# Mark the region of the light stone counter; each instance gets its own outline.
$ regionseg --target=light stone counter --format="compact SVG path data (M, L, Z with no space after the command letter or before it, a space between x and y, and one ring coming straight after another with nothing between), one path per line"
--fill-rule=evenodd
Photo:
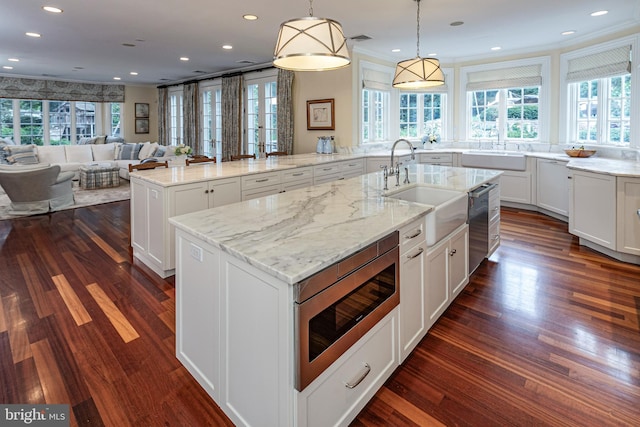
M640 177L640 162L630 160L610 159L604 158L593 157L589 158L572 158L566 166L570 169L579 170L616 176L631 177Z
M382 196L383 180L381 171L350 179L337 181L175 217L169 219L170 223L192 235L288 283L293 284L340 260L393 231L431 212L431 206L406 202ZM477 187L500 175L500 171L442 167L433 165L410 165L410 176L413 183L436 186L465 192ZM394 177L389 177L390 192L396 190Z

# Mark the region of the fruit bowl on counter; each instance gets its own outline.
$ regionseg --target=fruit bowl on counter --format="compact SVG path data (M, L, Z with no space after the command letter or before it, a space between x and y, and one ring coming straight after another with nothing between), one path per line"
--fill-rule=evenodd
M583 148L578 148L580 149L571 148L573 149L566 149L564 150L568 156L573 157L579 157L584 158L589 157L595 154L597 150L587 150Z

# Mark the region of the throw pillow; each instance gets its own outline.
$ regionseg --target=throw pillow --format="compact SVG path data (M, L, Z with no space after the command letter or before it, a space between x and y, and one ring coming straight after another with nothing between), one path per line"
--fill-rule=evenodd
M3 164L7 165L9 163L7 159L8 153L9 152L5 151L5 147L9 144L7 144L3 141L0 141L0 165Z
M144 143L139 153L139 159L142 160L146 158L154 156L154 154L157 149L158 145L157 141L153 143L147 142L145 143Z
M120 137L112 136L106 136L105 143L123 143L125 142L124 138Z
M7 146L3 149L8 152L7 161L11 164L38 164L38 159L34 149L34 145L21 145L19 146Z
M166 147L164 146L158 146L158 147L153 155L153 156L158 158L160 157L164 157L164 156L166 152Z
M119 160L139 160L139 153L141 149L143 144L139 143L123 143L120 147L117 158Z
M94 144L105 144L106 140L106 136L96 136L95 139Z

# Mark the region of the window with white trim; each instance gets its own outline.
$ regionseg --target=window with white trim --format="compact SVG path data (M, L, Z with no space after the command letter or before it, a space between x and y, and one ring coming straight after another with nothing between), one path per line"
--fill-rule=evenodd
M401 92L399 106L399 134L400 138L420 138L424 136L434 135L439 138L442 136L443 128L443 113L445 106L446 94L440 93L415 93Z
M500 67L495 64L478 69L470 69L466 74L466 95L467 99L466 118L466 134L468 139L487 140L493 140L497 142L537 142L541 140L541 104L543 63L534 63L529 64L505 63Z
M202 126L202 147L204 147L204 154L210 157L214 155L217 159L221 157L221 134L222 130L221 109L221 82L214 84L200 87L202 104L201 120Z
M391 84L393 77L393 69L376 64L361 61L361 77L362 81L361 102L361 137L363 143L374 143L388 141L391 136L390 117L391 119L391 98L392 88Z
M168 131L169 137L169 141L171 145L178 145L184 143L183 138L183 97L182 86L177 90L169 91L169 127Z
M268 76L257 78L250 76L246 76L245 80L246 84L246 102L245 125L244 154L257 154L261 151L261 147L264 147L264 152L278 151L277 136L277 71Z
M568 142L578 144L600 144L627 147L631 142L631 80L630 45L624 45L612 49L608 49L588 55L574 57L567 60L567 75L569 115L567 134Z
M109 119L108 117L109 124L109 131L111 136L118 137L122 135L122 103L109 103Z

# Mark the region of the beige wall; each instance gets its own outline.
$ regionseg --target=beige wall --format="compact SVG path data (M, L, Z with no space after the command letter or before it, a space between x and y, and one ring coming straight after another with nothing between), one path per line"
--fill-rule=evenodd
M343 146L352 146L352 129L356 125L352 112L352 75L351 66L327 72L296 72L294 82L293 94L294 98L294 154L315 152L318 136L334 136L336 145ZM335 113L335 130L307 130L306 105L307 100L328 99L334 99Z
M122 135L126 142L144 142L149 141L153 142L158 140L158 118L157 89L153 86L125 86L125 101L122 112L123 130ZM149 134L135 134L135 103L149 103Z

